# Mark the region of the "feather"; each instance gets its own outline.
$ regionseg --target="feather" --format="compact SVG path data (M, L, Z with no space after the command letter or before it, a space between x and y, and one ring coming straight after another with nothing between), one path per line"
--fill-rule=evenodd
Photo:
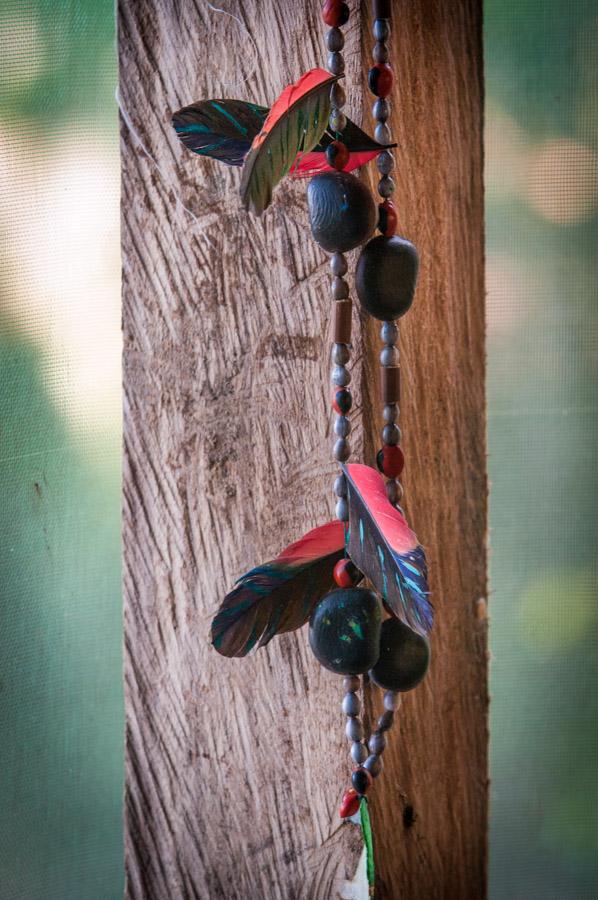
M298 153L308 153L318 144L327 127L330 108L330 85L339 78L322 69L313 69L306 73L295 83L286 88L273 105L260 133L255 137L244 164L240 192L244 207L259 216L270 203L274 186L288 173L296 159Z
M383 477L375 470L362 464L350 464L343 467L348 482L349 524L347 551L353 562L375 586L394 615L418 633L425 634L430 631L433 621L433 609L429 599L426 561L423 549L401 513L387 500Z
M172 123L177 134L186 147L197 154L213 158L231 166L242 166L252 142L263 126L269 109L248 102L233 100L212 99L195 103L179 110L173 114Z
M212 623L211 636L214 647L221 654L229 657L244 656L257 644L261 647L268 643L274 635L298 629L307 621L316 602L334 587L333 572L334 565L344 555L345 541L345 528L341 522L336 521L312 530L298 541L290 545L272 561L251 570L239 579L235 587L225 598Z
M325 153L328 146L337 139L343 142L349 151L349 160L343 171L351 171L365 164L374 158L382 151L396 146L396 144L380 144L368 135L348 118L347 123L342 133L337 135L327 128L320 141L310 153L299 153L290 171L291 177L305 177L335 170L327 163Z

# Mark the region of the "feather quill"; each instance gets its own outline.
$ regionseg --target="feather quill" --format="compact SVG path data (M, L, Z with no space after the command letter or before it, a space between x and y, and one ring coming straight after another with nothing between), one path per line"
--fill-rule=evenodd
M335 564L345 553L345 528L341 522L335 521L312 530L298 541L290 545L273 560L253 569L240 578L235 587L225 598L212 623L211 635L214 648L224 656L233 657L244 656L255 646L263 647L277 634L297 629L307 621L316 602L334 587L333 570Z
M362 464L350 464L343 467L348 482L349 524L347 551L353 562L375 586L394 615L420 634L427 634L433 625L433 609L429 599L425 553L403 516L387 499L383 477L375 470Z

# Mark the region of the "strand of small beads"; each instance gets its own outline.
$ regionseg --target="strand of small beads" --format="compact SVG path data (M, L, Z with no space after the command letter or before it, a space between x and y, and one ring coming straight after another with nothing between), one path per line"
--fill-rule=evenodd
M400 446L401 432L397 421L399 417L400 358L397 346L399 333L397 324L393 321L387 321L382 324L380 333L383 345L380 355L383 412L382 447L377 456L378 469L388 478L386 490L389 501L400 509L399 504L402 498L403 490L399 479L404 466L404 456ZM391 9L390 0L373 0L373 35L376 41L373 50L374 65L369 72L368 81L371 92L376 96L372 112L376 122L375 137L378 142L388 144L392 141L388 120L390 116L390 103L388 99L394 83L394 74L389 62L390 13ZM395 190L395 182L391 175L394 168L394 158L391 151L384 150L378 154L376 162L380 177L377 188L380 195L378 229L384 237L391 237L396 233L397 211L391 197Z
M330 264L332 278L331 293L334 304L332 362L333 408L336 414L334 425L334 459L343 464L350 456L349 438L351 425L348 415L352 405L352 396L349 389L351 376L347 366L350 359L350 350L352 319L352 302L349 296L349 286L344 277L349 269L344 253L337 251L332 254ZM363 727L359 717L361 706L358 694L362 680L355 674L343 678L344 696L342 702L342 711L347 716L346 733L351 745L350 756L356 767L362 767L369 753L363 739ZM330 26L326 36L326 45L329 52L327 63L330 73L340 76L344 74L345 68L343 55L344 37L341 27L347 23L350 14L348 4L334 0L328 0L323 4L322 15L325 23ZM331 142L326 151L327 162L334 169L342 172L349 158L349 150L339 138L346 126L346 118L342 110L346 101L345 90L338 81L330 89L331 110L329 120L330 131L338 138ZM338 587L354 587L360 577L355 567L347 557L335 565L334 577ZM335 478L336 516L341 522L349 521L346 478L342 473ZM357 812L359 798L353 790L351 808L344 810L347 816Z

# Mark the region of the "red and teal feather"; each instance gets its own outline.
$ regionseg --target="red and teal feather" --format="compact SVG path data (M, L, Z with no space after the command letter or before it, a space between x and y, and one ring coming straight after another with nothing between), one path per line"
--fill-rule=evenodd
M372 583L381 595L390 611L412 629L424 635L430 631L433 623L433 609L429 596L425 553L403 516L387 499L383 477L375 470L360 463L342 466L348 481L349 525L347 552L353 562Z
M336 521L312 530L299 540L286 548L273 560L253 569L240 578L235 587L225 598L212 623L211 635L214 648L225 657L244 657L255 646L263 647L277 634L297 629L307 621L315 604L334 587L333 570L335 564L345 553L345 529L342 523Z

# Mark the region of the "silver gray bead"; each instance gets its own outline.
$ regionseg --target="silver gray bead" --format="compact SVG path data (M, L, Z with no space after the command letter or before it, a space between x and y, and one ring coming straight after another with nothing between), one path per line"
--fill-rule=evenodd
M328 70L334 75L343 75L345 70L344 58L340 52L333 52L328 55L327 66Z
M355 692L349 692L345 694L342 703L342 710L344 714L350 717L354 717L359 715L361 703Z
M378 98L373 105L372 112L373 116L377 121L386 122L390 114L390 104L386 99Z
M373 59L375 63L387 63L389 59L389 50L387 45L383 43L379 42L374 45L372 53Z
M326 45L328 50L332 52L339 51L343 49L345 42L344 35L340 28L333 27L327 32L326 39Z
M345 462L349 459L350 453L350 446L348 441L343 438L339 438L334 445L333 452L334 458L340 462Z
M346 93L341 83L336 82L331 86L330 93L330 99L331 107L340 109L346 104Z
M394 423L383 426L382 437L384 443L390 446L395 446L400 443L401 435L400 428Z
M384 346L380 354L380 362L382 366L395 366L399 364L399 352L395 346L391 344Z
M338 251L332 254L330 261L330 270L334 276L344 276L348 270L348 264L344 255Z
M386 150L378 154L376 162L378 170L382 175L388 175L394 168L395 162L393 154L390 151Z
M396 344L399 334L397 325L393 322L388 321L382 324L380 333L382 341L386 344L391 345Z
M399 481L392 479L386 483L385 489L387 497L390 503L396 506L402 498L403 494L403 490Z
M361 682L359 676L353 675L343 676L343 689L347 692L356 692L361 687ZM338 476L344 479L344 475Z
M347 738L353 742L361 741L363 737L363 730L361 722L356 718L349 718L346 724L346 729L345 729Z
M389 198L394 193L395 189L395 183L393 179L388 175L383 175L378 184L378 191L381 196L385 198Z
M341 415L336 418L334 425L334 431L337 437L344 438L348 437L351 431L351 425L350 420L345 416Z
M391 135L389 127L386 123L380 123L375 126L374 134L375 140L379 143L383 144L387 144L391 142Z
M340 365L344 365L350 360L350 348L345 344L335 343L332 348L332 360L334 364Z
M387 41L390 35L390 25L388 19L375 19L373 26L373 34L377 41Z
M365 760L364 766L368 771L373 778L378 777L382 771L383 763L380 757L376 755L372 754Z
M385 734L376 732L369 738L368 746L371 753L380 756L386 747L387 741Z
M394 712L387 710L378 718L377 726L379 731L388 731L392 727L394 719Z
M334 365L331 376L332 383L340 387L345 387L351 382L351 375L348 369L343 365Z
M367 749L363 743L359 742L354 742L351 747L350 754L352 759L357 765L361 765L366 759L368 755Z
M335 478L334 485L334 491L336 496L342 498L347 497L347 482L344 474L340 474ZM345 683L348 680L345 677L343 684L346 690L357 690L359 686L359 679L357 679L357 687L347 687ZM356 676L348 676L348 678L356 678Z
M386 691L384 694L383 703L386 710L392 711L396 711L400 704L400 697L398 693L393 691Z
M331 295L333 300L337 301L345 299L349 296L349 284L341 277L335 276L331 283Z
M341 133L345 130L347 122L346 116L337 108L332 108L329 119L329 125L332 131L336 133Z
M388 404L383 407L383 418L385 423L394 423L398 419L399 415L399 408L398 404L394 403L392 404Z

